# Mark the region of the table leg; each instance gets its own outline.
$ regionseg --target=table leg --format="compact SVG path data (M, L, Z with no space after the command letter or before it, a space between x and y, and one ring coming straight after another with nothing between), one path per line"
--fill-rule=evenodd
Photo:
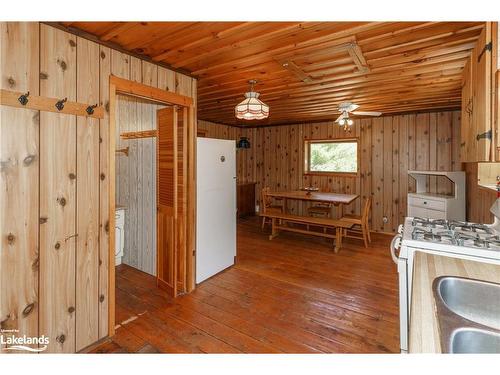
M272 219L271 217L272 229L271 235L269 235L269 240L271 240L277 236L278 234L278 232L276 226L276 221L277 219L273 217Z
M335 250L334 248L335 253L338 253L341 248L342 244L342 235L343 231L341 227L336 227L336 233L335 246Z

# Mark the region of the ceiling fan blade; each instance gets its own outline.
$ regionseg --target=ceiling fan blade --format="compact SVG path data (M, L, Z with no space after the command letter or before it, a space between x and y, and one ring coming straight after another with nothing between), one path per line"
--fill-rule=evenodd
M366 116L381 116L382 114L381 112L369 111L353 111L355 112L350 112L355 115Z
M359 109L359 105L351 103L348 109L347 110L348 112L352 112L356 110L358 107Z

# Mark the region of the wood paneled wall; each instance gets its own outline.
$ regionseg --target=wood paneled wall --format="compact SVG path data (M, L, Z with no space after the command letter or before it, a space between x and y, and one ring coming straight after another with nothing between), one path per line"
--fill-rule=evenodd
M495 191L478 185L478 163L464 163L466 174L466 182L467 188L466 192L467 206L467 220L469 221L481 223L492 223L494 218L489 210L497 198L497 192Z
M240 136L248 137L252 148L238 150L238 178L242 181L256 181L258 190L267 185L273 190L289 190L311 185L327 191L359 194L362 197L346 208L346 212L359 213L362 202L368 197L372 196L373 204L370 221L372 230L393 233L406 215L407 203L407 193L414 190L414 182L406 171L413 169L422 170L462 170L459 156L460 144L460 111L449 111L389 116L356 120L350 132L346 132L333 122L301 124L258 128L236 128L202 121L198 122L199 129L205 130L208 137L231 139L237 140ZM346 138L358 137L360 146L360 177L304 176L304 139ZM430 178L428 183L430 192L451 193L451 183L443 178ZM290 201L290 211L304 214L304 203Z
M36 336L45 335L51 340L47 352L72 352L80 350L108 334L108 257L111 250L108 245L109 223L108 143L110 135L108 131L109 112L102 121L69 115L27 110L2 106L0 129L0 236L0 320L2 329L19 329L18 335ZM65 98L71 101L108 106L109 94L109 75L113 74L186 95L196 95L196 81L191 78L145 62L44 24L33 23L1 22L0 27L0 44L1 48L0 85L2 89L26 92L36 95ZM137 160L134 168L119 162L119 173L126 167L127 173L141 176L140 183L126 193L139 199L145 191L152 196L141 206L137 203L135 216L141 223L140 230L151 237L140 239L151 254L154 248L154 158L155 140L132 143L131 152ZM134 125L142 128L155 123L152 106L126 98L120 105L125 115L134 117Z
M0 328L5 330L18 329L20 335L37 336L38 332L39 226L39 170L40 156L39 111L23 110L1 106L0 111L0 283ZM39 95L39 29L37 24L25 23L14 24L0 23L0 88L25 92L29 90L34 95ZM29 314L23 313L29 306L33 306Z

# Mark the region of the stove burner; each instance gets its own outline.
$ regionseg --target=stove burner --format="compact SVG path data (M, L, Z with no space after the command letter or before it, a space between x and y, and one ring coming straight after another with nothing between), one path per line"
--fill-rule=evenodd
M444 219L432 219L426 218L414 217L412 221L412 226L429 227L433 228L440 227L444 229L450 229L448 220Z
M412 226L417 227L440 228L448 230L453 230L458 229L462 231L483 233L486 234L493 234L494 232L491 228L484 224L473 223L451 220L453 221L449 221L445 219L432 219L426 218L414 217L412 220Z
M464 231L476 232L489 234L493 234L493 232L491 228L484 224L473 223L461 222L457 221L453 221L451 222L450 223L450 229L457 229L457 228Z
M412 232L412 239L415 240L460 246L465 247L472 247L484 249L489 249L500 250L500 235L494 235L485 237L483 232L478 233L474 230L478 229L483 230L483 224L471 225L467 223L467 228L473 228L465 232L462 227L450 226L453 228L458 228L458 232L453 229L447 229L440 231L433 231L433 228L415 227Z
M434 232L430 230L418 227L413 230L412 235L412 240L422 240L434 242L441 242L451 244L456 244L454 233L453 231L447 230L439 232Z

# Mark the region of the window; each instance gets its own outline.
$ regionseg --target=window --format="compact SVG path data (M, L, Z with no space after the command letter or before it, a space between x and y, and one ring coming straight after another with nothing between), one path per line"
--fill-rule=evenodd
M358 139L349 139L317 140L306 140L304 149L305 151L305 168L306 174L344 174L357 175L359 169L358 146Z

